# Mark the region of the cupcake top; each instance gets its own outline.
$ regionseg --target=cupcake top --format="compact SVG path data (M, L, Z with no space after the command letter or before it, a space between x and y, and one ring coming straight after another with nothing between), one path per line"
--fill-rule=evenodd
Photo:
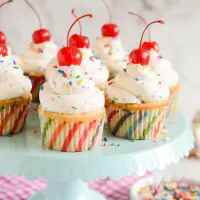
M49 41L44 42L40 43L37 43L31 42L23 56L21 57L22 59L22 67L25 73L31 74L29 73L38 74L43 74L48 64L52 58L56 55L58 48L55 43L51 40Z
M109 73L105 65L103 64L102 63L100 58L96 56L94 56L91 48L79 48L80 52L81 50L82 57L82 61L81 66L87 74L89 78L92 78L97 86L102 84L106 82L108 80L109 74Z
M18 66L16 64L15 60L12 60L8 57L0 57L0 92L1 90L0 96L0 100L4 100L21 97L26 95L30 94L30 93L32 86L31 82L29 78L23 75L23 70Z
M133 103L138 104L143 103L154 102L164 100L168 100L169 96L169 91L168 87L162 80L151 68L146 66L146 67L139 64L130 64L125 71L121 73L117 76L109 83L107 88L106 91L107 96L112 100L119 103Z
M158 53L152 50L148 53L150 53L150 61L149 65L154 69L156 73L160 75L161 79L170 87L176 86L177 85L179 81L179 77L177 72L176 72L172 66L171 62L168 60L158 55Z
M41 87L40 94L40 101L43 108L45 110L53 112L68 113L79 113L90 112L95 111L104 107L104 97L103 92L98 89L95 85L94 81L88 78L87 74L81 66L76 65L64 66L59 66L58 64L51 69L46 71L46 76L47 82Z
M21 56L17 55L16 53L12 51L12 48L8 45L7 44L8 53L8 57L11 61L15 61L16 64L21 66Z
M100 57L104 62L107 66L112 75L115 75L122 71L127 67L127 56L120 40L119 37L103 37L99 38L96 38L98 39L94 42L93 49L96 55Z

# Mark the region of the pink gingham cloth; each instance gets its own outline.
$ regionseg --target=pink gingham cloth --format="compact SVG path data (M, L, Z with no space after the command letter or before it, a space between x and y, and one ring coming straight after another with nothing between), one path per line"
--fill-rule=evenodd
M47 180L41 179L30 181L26 179L22 176L0 176L0 200L27 200L33 196L34 194L43 190L47 187ZM132 185L136 183L140 180L148 177L152 175L151 173L147 173L147 174L141 177L130 176L124 177L119 180L113 180L109 178L101 179L99 179L89 184L89 187L99 192L103 195L109 200L128 200L130 199L129 195L129 191Z
M95 190L99 192L103 195L109 200L130 200L130 197L129 192L132 185L137 183L139 180L147 178L153 175L151 174L153 173L148 173L145 175L140 177L132 176L128 176L124 177L119 180L113 180L109 178L101 179L97 180L90 184L89 185L90 188Z
M43 179L39 179L31 181L30 181L26 179L22 176L0 176L0 200L26 200L33 196L36 193L45 189L47 185L47 181Z

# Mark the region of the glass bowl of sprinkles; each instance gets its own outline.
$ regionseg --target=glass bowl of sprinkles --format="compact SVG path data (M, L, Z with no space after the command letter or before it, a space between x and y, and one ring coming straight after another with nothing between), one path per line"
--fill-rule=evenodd
M151 183L137 187L138 186L133 186L131 193L131 200L200 200L200 183L199 183L185 179L171 178L169 179L163 179L160 181L155 183Z

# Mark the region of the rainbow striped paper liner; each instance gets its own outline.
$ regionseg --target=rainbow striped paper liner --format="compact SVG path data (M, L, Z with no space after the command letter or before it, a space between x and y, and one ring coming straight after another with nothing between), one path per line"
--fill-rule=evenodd
M31 92L32 96L32 101L34 102L38 102L39 100L39 96L40 86L45 82L45 78L44 76L40 76L28 75L32 83L32 88Z
M64 119L58 118L57 120L55 117L51 118L49 116L45 116L44 112L42 110L39 106L39 112L41 128L42 140L42 144L49 149L54 150L65 152L80 152L87 151L93 149L98 146L102 138L104 124L105 114L105 109L103 115L101 114L91 118L84 119L84 117L77 119L76 118Z
M162 129L164 124L164 120L166 116L167 106L153 109L145 110L128 110L120 108L115 107L117 106L112 106L112 104L111 104L107 106L107 110L108 126L111 134L114 136L125 139L132 140L143 140L154 139L158 138Z
M13 103L12 105L2 105L0 102L0 136L11 136L21 132L23 129L25 125L28 114L30 103L31 105L31 97L29 101L22 102L22 105Z
M174 116L175 112L176 113L178 101L179 91L179 86L177 86L177 88L171 90L170 94L169 105L167 113L167 117L171 117Z

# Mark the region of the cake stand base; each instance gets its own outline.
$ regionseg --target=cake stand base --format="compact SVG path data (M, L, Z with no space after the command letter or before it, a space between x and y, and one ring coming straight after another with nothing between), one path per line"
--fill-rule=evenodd
M61 182L50 182L48 185L47 190L44 191L37 194L33 197L32 196L31 200L107 200L101 194L93 190L89 189L88 184L80 180L76 180L78 181L70 181L65 183Z

